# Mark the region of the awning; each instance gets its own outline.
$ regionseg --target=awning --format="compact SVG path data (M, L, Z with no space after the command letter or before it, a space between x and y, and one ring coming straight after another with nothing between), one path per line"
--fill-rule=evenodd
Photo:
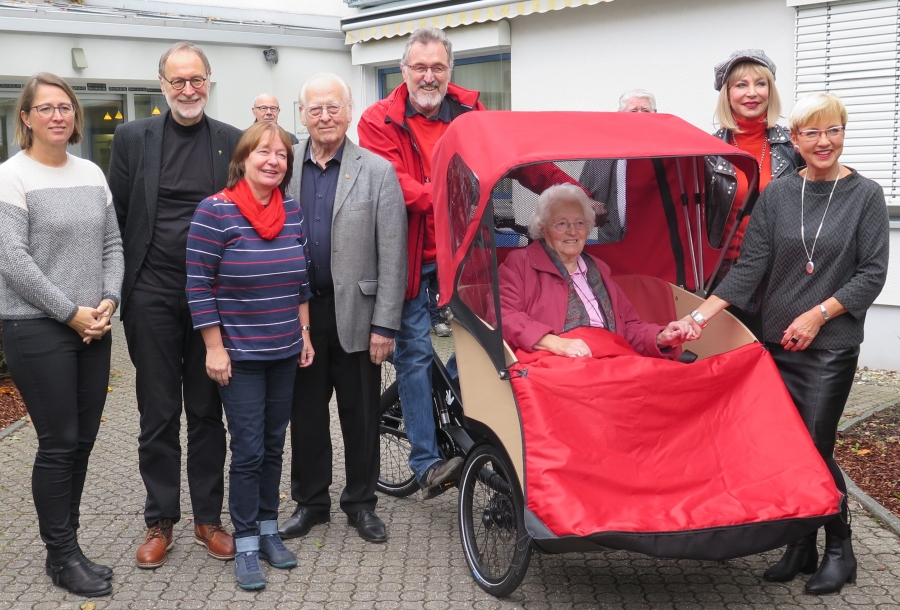
M420 27L431 26L441 29L512 18L523 15L536 14L568 8L609 2L614 0L523 0L512 2L497 0L483 0L479 2L470 2L455 6L408 12L403 14L366 20L354 20L341 27L346 33L345 41L348 45L363 41L407 35Z

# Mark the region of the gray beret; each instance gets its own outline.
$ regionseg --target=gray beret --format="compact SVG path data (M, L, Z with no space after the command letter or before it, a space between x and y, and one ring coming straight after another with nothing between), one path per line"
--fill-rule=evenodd
M745 49L733 52L727 60L715 66L715 80L714 87L717 92L723 87L726 78L731 69L735 64L745 62L753 62L767 67L774 75L776 71L776 67L773 61L760 49Z

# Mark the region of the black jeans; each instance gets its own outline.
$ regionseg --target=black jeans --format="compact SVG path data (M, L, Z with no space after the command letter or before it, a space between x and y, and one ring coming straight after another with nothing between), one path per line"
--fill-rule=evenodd
M774 359L786 386L805 424L816 447L832 475L836 486L844 495L840 515L825 525L825 531L842 539L848 538L850 534L846 484L834 457L834 446L836 441L838 424L852 386L859 354L859 347L840 349L811 349L795 352L786 351L778 344L769 343L767 346Z
M77 555L79 548L77 540L80 513L79 509L90 455L97 435L106 398L110 371L111 333L86 345L75 330L52 319L44 318L31 320L4 320L3 325L3 344L10 373L21 394L32 420L39 442L32 475L32 491L41 537L46 546L51 563L59 564Z
M279 490L282 471L282 462L286 431L290 417L295 372L298 367L297 356L274 360L231 361L232 375L228 385L219 387L231 437L231 459L229 483L229 506L235 538L260 535L259 521L278 520Z
M291 417L292 460L291 473L291 494L298 505L319 512L329 512L331 504L329 490L332 480L332 452L329 403L333 393L337 393L337 408L343 437L346 484L340 498L341 509L350 516L361 510L374 510L377 502L375 488L380 471L380 396L381 368L372 363L368 351L346 353L338 340L334 295L314 297L310 302L310 338L315 354L313 365L296 370Z
M195 524L205 525L220 524L224 492L224 469L226 445L221 403L216 383L207 376L205 365L206 351L200 332L193 330L186 297L168 296L135 289L130 293L124 325L130 357L136 369L136 393L140 416L139 469L147 491L144 515L148 528L162 519L180 520L181 448L179 435L182 404L187 419L187 476Z

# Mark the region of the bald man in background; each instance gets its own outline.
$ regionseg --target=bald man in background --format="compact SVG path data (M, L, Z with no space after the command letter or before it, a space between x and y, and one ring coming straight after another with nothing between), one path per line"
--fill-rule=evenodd
M255 118L254 122L263 121L277 123L280 112L280 107L277 98L268 93L261 93L255 99L252 107L252 111ZM286 130L291 140L292 144L296 145L300 142L291 130Z

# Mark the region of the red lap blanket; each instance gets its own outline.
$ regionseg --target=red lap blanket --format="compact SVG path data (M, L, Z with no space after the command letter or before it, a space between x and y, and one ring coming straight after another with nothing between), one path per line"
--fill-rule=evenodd
M622 338L601 329L578 329L564 336L583 339L592 349L593 358L564 358L544 352L516 352L520 362L510 369L527 371L526 375L511 379L524 427L526 505L556 536L585 536L600 532L682 532L789 519L803 519L836 514L840 496L826 467L815 448L768 352L758 342L690 365L638 355Z

